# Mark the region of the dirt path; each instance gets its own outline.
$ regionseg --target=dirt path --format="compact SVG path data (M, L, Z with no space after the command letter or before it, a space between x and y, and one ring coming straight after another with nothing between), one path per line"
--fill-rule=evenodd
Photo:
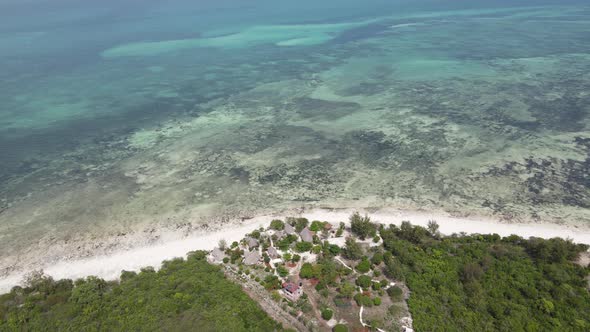
M292 328L298 331L307 331L308 329L296 318L292 316L281 308L280 304L276 302L270 297L270 293L258 283L253 281L248 278L244 279L239 277L236 272L227 267L226 266L225 273L226 277L242 286L242 288L247 295L258 303L261 308L272 318L287 328Z

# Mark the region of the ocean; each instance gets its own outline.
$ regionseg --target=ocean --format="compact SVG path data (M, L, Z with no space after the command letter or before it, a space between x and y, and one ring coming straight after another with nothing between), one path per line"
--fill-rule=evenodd
M91 256L119 249L163 240L162 229L188 234L213 228L229 220L294 209L333 208L399 209L446 212L458 216L484 216L506 221L535 221L587 225L590 221L590 6L584 1L409 1L383 0L261 1L98 1L0 0L0 275L78 256Z

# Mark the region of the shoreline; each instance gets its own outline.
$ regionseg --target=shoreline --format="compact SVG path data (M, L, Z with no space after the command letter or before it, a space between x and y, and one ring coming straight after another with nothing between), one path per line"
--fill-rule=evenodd
M152 266L158 269L163 261L177 257L185 257L188 252L196 250L212 250L222 238L229 243L242 239L244 235L262 226L266 227L274 219L283 219L290 216L305 217L311 221L318 220L336 223L343 221L347 223L350 215L355 211L369 215L373 222L389 225L390 224L400 225L402 221L409 221L414 225L426 226L430 220L435 220L439 225L439 231L446 235L464 232L468 234L479 233L483 234L494 233L504 236L515 234L525 238L533 237L550 238L557 237L572 239L575 243L590 244L590 227L544 223L508 223L490 218L454 217L447 213L433 212L410 211L395 209L382 209L372 212L366 209L327 209L317 208L306 211L290 210L275 214L262 215L241 221L237 219L216 230L168 240L158 243L140 246L126 250L120 250L110 254L78 259L64 260L42 267L44 272L55 279L76 279L92 275L108 280L115 280L119 278L122 270L137 271L144 267ZM12 287L20 284L26 274L37 269L31 269L10 274L0 277L0 293L9 292Z

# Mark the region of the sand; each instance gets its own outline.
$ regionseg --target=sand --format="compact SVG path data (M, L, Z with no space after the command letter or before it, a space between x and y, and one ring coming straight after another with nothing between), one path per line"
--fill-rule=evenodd
M242 239L244 235L260 227L267 227L272 219L290 216L299 216L314 220L328 221L334 223L347 222L349 217L355 210L351 209L328 210L324 209L317 209L301 213L287 213L279 215L263 215L242 222L234 221L232 225L213 232L197 234L184 238L174 239L153 245L140 247L106 256L98 256L90 258L59 262L43 268L44 272L56 279L65 278L75 279L93 275L109 280L114 280L118 278L122 270L138 271L143 267L151 266L158 268L162 261L177 257L185 257L188 252L195 250L212 250L222 238L229 243ZM544 223L504 223L492 219L476 218L461 218L442 213L431 213L415 211L389 210L384 209L373 213L368 213L374 222L399 225L403 221L409 221L415 225L426 226L430 220L435 220L440 226L439 230L443 234L464 233L496 233L502 236L514 234L527 238L531 236L545 238L559 237L572 239L576 243L590 244L590 228L584 228L568 225L560 225ZM21 283L26 272L21 272L4 277L0 281L0 292L7 292L12 287Z

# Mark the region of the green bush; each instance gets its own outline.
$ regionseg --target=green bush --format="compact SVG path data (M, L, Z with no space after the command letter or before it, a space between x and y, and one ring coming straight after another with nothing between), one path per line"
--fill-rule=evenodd
M402 300L403 298L403 291L400 287L396 286L393 286L389 288L388 287L387 292L388 294L394 302L398 302Z
M298 253L308 252L312 249L313 245L312 243L306 242L297 242L295 245L295 251L300 252Z
M335 326L334 325L333 332L348 332L349 330L347 326L342 324L339 324Z
M363 258L359 264L355 267L356 270L361 273L365 273L369 272L371 268L371 264L367 258Z
M330 309L325 309L321 311L321 315L323 319L327 321L331 319L333 316L333 311Z
M356 285L362 287L363 289L367 289L371 287L372 283L372 281L371 277L364 275L360 275L356 280Z
M283 230L284 228L284 222L281 220L276 219L271 221L270 228L274 230Z
M355 212L350 218L351 227L351 231L361 239L363 240L369 237L375 237L377 228L375 224L371 223L369 216L362 217L358 212Z
M381 305L382 302L380 297L376 297L373 299L373 303L376 307L377 306Z

